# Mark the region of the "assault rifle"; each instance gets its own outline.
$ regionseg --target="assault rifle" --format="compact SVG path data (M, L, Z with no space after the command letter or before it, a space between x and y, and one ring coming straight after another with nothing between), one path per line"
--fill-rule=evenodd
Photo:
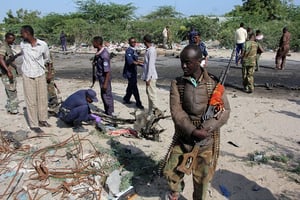
M97 79L96 72L96 56L95 54L94 58L89 59L92 60L92 86L91 84L90 88L93 88L95 83ZM112 52L111 54L110 52L110 59L114 58L114 57L118 55ZM97 54L100 54L103 50L104 49L100 50L100 53Z
M225 70L225 72L222 72L221 76L219 80L219 81L215 87L210 99L208 107L206 113L202 116L201 120L203 124L203 122L218 116L223 110L224 112L224 104L222 100L222 98L225 88L224 89L224 84L230 68L232 59L233 59L235 51L235 49L233 49L229 62ZM183 159L181 163L177 168L177 170L182 172L188 175L190 175L194 166L196 162L194 162L196 159L201 148L205 148L205 147L209 146L209 142L211 142L210 138L206 138L206 139L199 141L201 142L196 142L194 146L192 151L183 155Z
M96 68L95 61L95 57L93 58L92 67L92 86L91 84L90 88L93 88L95 84L97 78L96 75Z
M15 59L21 55L22 55L22 52L21 52L17 54L9 57L5 62L7 66L11 65L14 69L15 68L17 75L18 73L16 65L12 64L15 60ZM0 65L1 67L1 72L2 74L6 74L7 73L3 67L4 66Z

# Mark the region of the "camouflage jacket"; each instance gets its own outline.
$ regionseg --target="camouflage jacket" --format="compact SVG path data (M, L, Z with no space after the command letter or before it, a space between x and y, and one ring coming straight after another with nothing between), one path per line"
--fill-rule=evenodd
M258 48L258 43L254 41L250 41L252 40L246 42L243 50L244 52L243 61L243 65L250 66L255 65L256 61L257 50Z

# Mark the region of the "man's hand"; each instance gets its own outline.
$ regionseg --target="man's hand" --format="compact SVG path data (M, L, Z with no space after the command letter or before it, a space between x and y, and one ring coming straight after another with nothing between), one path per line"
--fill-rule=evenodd
M200 129L195 129L192 133L193 136L200 139L205 139L209 134L207 129L202 128Z
M107 89L107 85L105 83L101 88L101 92L106 93Z
M150 84L151 80L147 80L149 81L146 81L146 86L150 86Z
M10 80L13 80L13 75L10 69L7 70L7 75Z
M139 60L138 62L137 60L138 64L138 65L143 66L144 64L144 62Z
M49 83L50 83L52 78L52 74L50 73L48 73L46 79L48 84Z

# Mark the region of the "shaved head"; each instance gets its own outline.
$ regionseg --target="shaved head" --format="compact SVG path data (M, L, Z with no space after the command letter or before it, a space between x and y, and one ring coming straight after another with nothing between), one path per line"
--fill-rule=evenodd
M183 70L185 76L194 76L196 79L202 72L202 70L200 66L200 63L202 59L202 53L200 49L197 45L192 44L185 47L180 54L181 66Z
M191 44L192 45L187 45L182 51L180 54L180 59L190 59L201 60L202 56L202 53L200 49L197 45Z

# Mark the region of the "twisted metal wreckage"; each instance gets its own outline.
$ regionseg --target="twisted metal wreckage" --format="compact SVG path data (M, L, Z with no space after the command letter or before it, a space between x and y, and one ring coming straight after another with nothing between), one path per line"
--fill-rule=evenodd
M1 132L1 137L0 154L1 152L0 167L1 179L6 179L9 183L2 186L6 188L0 196L1 199L8 199L11 197L14 199L41 199L50 194L54 197L61 199L73 197L78 198L100 199L103 181L106 176L105 169L109 163L115 162L106 155L99 152L90 140L85 138L81 138L77 135L73 135L64 141L60 143L48 146L37 150L29 145L22 145L16 148L15 141L9 140L9 132ZM22 187L17 187L22 180ZM26 138L29 140L34 138ZM45 137L50 135L43 135Z
M25 131L18 132L0 131L0 182L4 183L0 195L0 199L27 199L31 200L55 198L56 199L103 199L101 196L103 192L110 167L117 161L108 154L100 152L89 138L77 135L73 135L62 142L40 148L27 144L22 144L22 141L46 137L57 136L54 134L46 134L32 137L28 137ZM125 119L107 116L100 112L95 112L102 117L103 124L104 122L117 126L118 125L131 124L135 123L135 127L139 127L140 133L135 137L142 137L155 140L159 140L159 135L165 129L158 129L158 120L170 117L165 116L161 113L155 113L148 118L144 115L136 116L135 114L135 119ZM115 199L128 198L134 194L132 191L123 193Z

